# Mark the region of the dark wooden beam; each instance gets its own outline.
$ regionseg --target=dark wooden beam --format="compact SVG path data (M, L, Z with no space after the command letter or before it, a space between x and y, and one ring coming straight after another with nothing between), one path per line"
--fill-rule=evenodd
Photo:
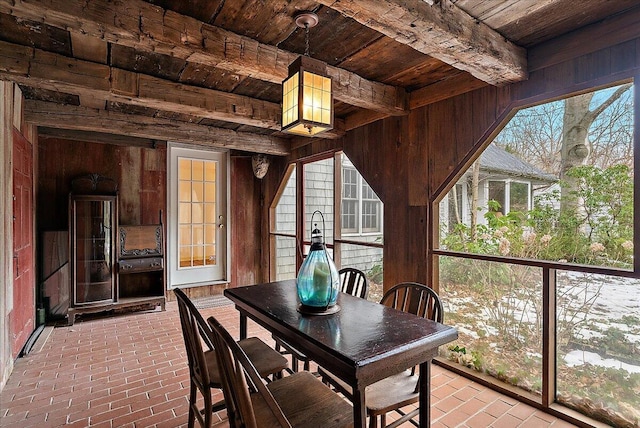
M290 151L290 144L288 140L275 137L235 131L173 120L161 119L137 115L132 115L76 106L62 105L40 101L26 100L24 104L25 121L43 127L81 131L117 134L142 138L173 141L212 148L232 149L276 155L287 155Z
M114 2L106 0L0 0L0 12L22 19L31 20L114 43L132 47L142 51L166 54L192 62L222 69L247 76L280 84L288 76L288 66L298 55L251 39L156 6L141 0L130 0L123 2ZM407 114L405 89L367 80L349 71L330 66L327 71L333 80L334 96L337 100L364 108L384 112L391 115Z
M166 147L166 141L162 140L129 136L115 134L106 132L84 131L61 129L46 127L38 127L38 136L43 137L56 138L68 140L77 141L125 146L129 146L147 148L153 148Z
M487 83L467 73L462 72L445 80L439 81L411 92L409 102L410 109L418 108L478 89L487 86Z
M229 93L176 83L154 77L91 62L74 59L33 48L0 41L0 77L9 80L32 87L69 93L94 99L98 97L105 100L130 104L156 109L182 113L210 119L219 120L277 130L281 127L280 123L281 107L277 104Z
M432 5L423 0L319 0L319 2L357 21L362 24L398 41L461 70L467 71L477 78L493 85L502 85L524 80L528 77L526 50L510 42L497 32L482 22L478 21L456 6L449 0L440 0Z

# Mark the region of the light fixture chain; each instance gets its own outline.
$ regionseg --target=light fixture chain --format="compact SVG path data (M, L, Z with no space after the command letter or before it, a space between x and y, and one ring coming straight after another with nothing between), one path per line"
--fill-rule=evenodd
M309 57L309 24L307 23L305 23L305 56Z

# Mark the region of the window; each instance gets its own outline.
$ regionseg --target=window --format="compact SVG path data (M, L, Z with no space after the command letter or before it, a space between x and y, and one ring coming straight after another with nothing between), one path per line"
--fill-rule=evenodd
M498 181L494 180L490 180L488 184L488 197L489 201L494 201L499 204L494 206L489 203L489 210L503 214L514 211L521 212L527 212L530 208L530 199L529 195L530 183L507 180Z
M529 191L530 187L529 183L511 181L509 184L509 199L508 210L510 211L527 212L530 208L530 199L529 197L530 193Z
M489 181L488 186L488 197L489 201L494 201L498 203L498 206L493 206L489 205L488 210L495 212L499 212L504 215L507 212L506 208L505 193L505 181Z
M316 209L323 213L325 222L323 231L325 243L338 268L353 267L364 271L369 281L369 300L378 302L382 296L383 278L382 203L373 190L360 175L343 153L338 153L333 157L299 162L290 166L270 209L271 222L270 237L271 252L270 277L279 280L295 278L300 265L310 246L311 216ZM323 229L320 218L317 214L313 220L318 222L318 228ZM334 221L334 213L339 213L339 222ZM339 181L341 185L334 189L334 183ZM348 229L351 233L343 238Z
M478 190L463 195L464 199L477 192L478 210L452 230L452 206L459 197L457 185L440 199L440 234L434 254L439 292L445 303L445 320L459 328L459 341L440 351L442 357L487 375L533 394L543 406L558 403L600 420L615 420L621 426L637 424L640 403L636 387L640 382L640 266L637 262L634 231L640 223L635 210L634 187L638 184L633 170L639 159L634 149L637 138L633 120L637 115L632 82L522 109L516 113L479 157L479 177L469 181L470 171L462 172L460 180Z
M368 184L346 158L346 156L343 156L342 171L342 191L341 212L342 234L354 234L377 233L381 233L381 202L375 193Z
M210 284L214 282L228 280L226 261L227 248L226 175L226 154L170 146L169 163L169 236L167 242L169 261L169 285L173 287L181 285Z
M297 273L296 260L296 253L297 249L296 234L296 168L294 164L287 172L289 177L283 183L284 187L280 193L280 198L276 201L274 213L275 221L275 230L272 231L272 247L275 253L275 280L283 280L296 278Z

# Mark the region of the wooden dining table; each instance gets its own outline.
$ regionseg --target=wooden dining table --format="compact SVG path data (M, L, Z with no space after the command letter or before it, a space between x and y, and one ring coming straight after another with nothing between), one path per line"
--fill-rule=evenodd
M240 337L246 339L248 318L290 343L314 361L340 378L353 388L354 428L366 427L366 386L419 364L421 373L419 385L420 393L420 427L430 427L430 364L439 347L456 339L458 335L455 328L343 293L338 298L339 312L328 315L304 315L298 311L298 302L295 279L228 289L223 294L232 301L240 313Z

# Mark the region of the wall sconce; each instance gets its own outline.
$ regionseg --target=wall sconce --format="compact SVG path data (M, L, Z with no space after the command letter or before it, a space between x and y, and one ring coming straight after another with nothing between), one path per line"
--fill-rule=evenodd
M282 132L306 136L313 136L333 128L333 99L331 78L327 74L327 67L325 63L309 57L309 29L317 24L318 18L315 13L307 12L296 16L296 24L301 28L305 28L306 45L305 55L298 58L290 65L287 79L283 80L282 113Z

